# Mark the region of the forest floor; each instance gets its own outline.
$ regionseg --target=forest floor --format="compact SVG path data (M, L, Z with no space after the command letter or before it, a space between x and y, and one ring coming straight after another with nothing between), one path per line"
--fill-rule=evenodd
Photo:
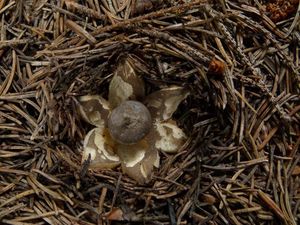
M271 225L280 224L296 225L300 223L300 21L299 0L282 1L244 0L169 0L165 1L155 0L0 0L1 22L0 63L0 223L17 225L38 224L81 224L142 224L165 225L206 224L213 225ZM83 138L91 127L78 115L78 97L87 94L99 94L107 97L108 86L119 58L128 54L136 56L142 66L139 72L145 81L147 93L173 84L182 86L190 90L190 94L180 105L174 116L188 137L185 147L176 154L161 154L160 168L155 170L149 183L140 185L121 172L121 168L102 170L89 170L85 164L81 164Z

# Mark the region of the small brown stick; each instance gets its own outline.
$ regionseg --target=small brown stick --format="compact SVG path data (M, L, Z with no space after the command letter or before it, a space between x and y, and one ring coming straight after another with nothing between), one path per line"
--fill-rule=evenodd
M45 3L45 4L47 7L51 7L52 9L58 13L61 13L69 16L76 19L77 20L81 21L82 19L82 18L71 12L61 8L55 5L49 3Z
M29 44L33 41L32 40L26 39L21 39L17 40L1 40L0 43L0 49L4 48L5 47L12 47L20 45Z
M186 11L195 7L198 5L203 5L203 7L206 2L207 4L207 0L197 0L189 3L187 3L165 9L160 10L156 12L153 12L140 16L125 20L121 22L108 26L98 28L94 30L91 34L94 36L117 29L125 28L129 26L133 26L135 24L143 21L152 19L164 16L170 13L176 13L176 15ZM81 41L79 38L76 38L72 40L70 44L73 45Z
M69 1L65 1L65 3L68 9L75 12L75 11L81 14L98 19L103 20L105 19L105 15L103 15L96 11L83 5L79 4L79 3L68 0Z
M105 187L103 187L99 198L98 209L98 213L100 216L103 212L105 199L107 194L107 188Z
M169 42L173 44L184 52L186 53L197 61L199 61L208 64L211 60L196 49L193 48L189 45L173 37L167 33L166 33L156 30L136 29L139 33L155 38L161 39Z

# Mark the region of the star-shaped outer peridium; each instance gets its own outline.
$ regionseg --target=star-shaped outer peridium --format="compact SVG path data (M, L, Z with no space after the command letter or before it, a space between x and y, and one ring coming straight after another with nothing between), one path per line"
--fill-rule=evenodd
M176 121L171 119L179 104L188 96L189 92L184 87L173 86L159 90L145 97L145 85L143 81L137 74L133 68L133 63L130 57L121 60L114 74L109 86L109 90L108 101L99 95L91 95L81 96L79 99L80 104L79 109L80 113L85 120L96 127L88 132L84 140L82 163L89 159L90 154L90 169L98 169L113 168L121 164L123 172L141 184L145 183L149 181L154 167L158 168L160 159L159 156L159 151L163 151L169 153L175 153L182 147L186 140L186 135L177 125ZM127 100L135 100L139 101L145 105L151 113L152 121L152 127L149 133L141 140L134 144L127 145L118 143L112 139L107 126L107 122L111 111L120 104Z

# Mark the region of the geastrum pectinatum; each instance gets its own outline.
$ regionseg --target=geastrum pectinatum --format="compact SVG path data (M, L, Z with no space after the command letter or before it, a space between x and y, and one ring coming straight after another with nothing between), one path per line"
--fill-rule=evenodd
M113 168L121 164L123 172L141 184L149 181L154 167L159 167L159 151L163 151L169 153L176 153L184 143L186 139L185 133L177 126L176 122L171 118L181 101L185 99L189 93L184 87L173 86L159 90L145 97L145 85L143 81L137 74L133 68L133 60L129 57L125 59L122 59L113 75L109 88L108 101L99 95L91 95L83 96L79 98L80 105L79 109L82 116L86 121L96 127L87 133L84 141L82 162L90 160L89 169L96 169Z

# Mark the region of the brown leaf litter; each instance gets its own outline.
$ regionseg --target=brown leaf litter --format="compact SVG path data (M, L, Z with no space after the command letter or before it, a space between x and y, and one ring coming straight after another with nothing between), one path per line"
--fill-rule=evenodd
M0 224L24 224L151 224L174 225L197 224L224 225L257 224L263 225L286 224L297 225L300 220L300 113L300 52L299 1L281 1L243 0L223 1L197 0L193 1L181 0L156 1L144 0L47 0L31 1L0 0L0 41ZM131 54L136 60L135 66L145 82L147 94L172 85L181 86L190 90L190 94L179 106L173 117L188 136L186 144L175 154L161 153L161 166L153 172L152 180L148 184L140 185L123 173L120 168L92 171L88 169L88 163L81 164L83 138L92 127L83 121L78 113L79 97L87 94L108 97L108 87L119 58Z

